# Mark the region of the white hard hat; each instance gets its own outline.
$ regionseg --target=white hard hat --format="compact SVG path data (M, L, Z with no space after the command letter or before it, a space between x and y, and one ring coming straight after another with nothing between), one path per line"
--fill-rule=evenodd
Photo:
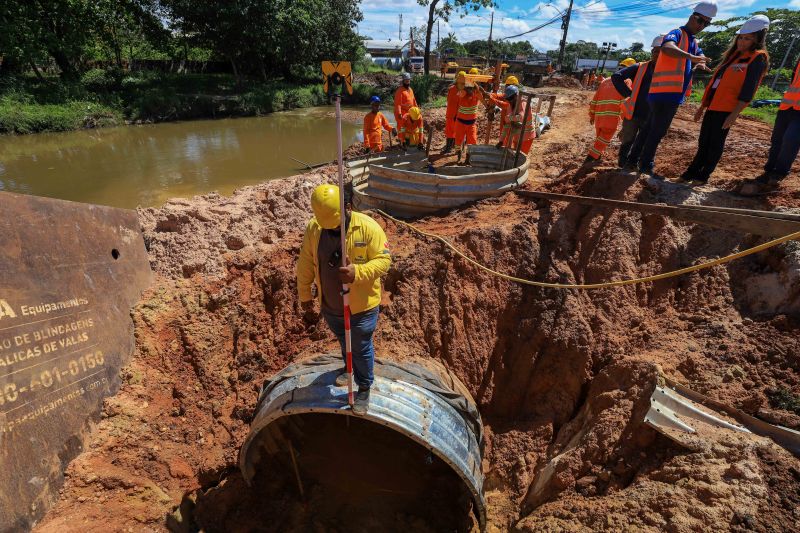
M664 34L659 35L653 39L651 46L653 48L661 47L663 40L665 36Z
M709 18L716 17L718 8L716 0L707 0L701 2L696 5L693 11Z
M768 17L764 15L755 15L744 23L736 33L737 34L746 34L755 33L768 28L770 24L770 21Z

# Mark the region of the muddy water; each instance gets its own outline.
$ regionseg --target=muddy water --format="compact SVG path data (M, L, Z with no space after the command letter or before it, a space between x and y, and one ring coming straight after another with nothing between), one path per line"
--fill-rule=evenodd
M333 160L336 156L336 133L332 107L320 107L273 114L262 117L195 121L22 136L0 136L0 190L128 208L159 205L170 197L184 197L216 191L227 195L239 187L297 173L305 167L290 158L295 158L310 164ZM360 137L360 125L344 122L343 129L344 146Z

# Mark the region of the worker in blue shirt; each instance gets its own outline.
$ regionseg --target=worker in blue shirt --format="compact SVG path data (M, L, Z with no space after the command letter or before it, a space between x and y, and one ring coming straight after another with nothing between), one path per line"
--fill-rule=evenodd
M652 76L648 98L650 112L647 125L647 136L642 140L641 153L638 163L639 173L649 175L657 179L665 179L654 172L654 159L658 146L668 130L679 106L684 102L686 96L691 89L692 73L695 68L707 71L712 70L705 64L709 59L704 55L695 38L696 34L709 26L717 11L716 0L701 1L694 9L693 13L685 25L671 31L664 37ZM638 150L639 137L630 150Z
M637 63L622 69L611 76L612 82L619 93L626 98L622 105L624 119L620 134L620 147L618 157L618 167L630 171L637 171L637 165L644 139L647 135L646 125L650 110L647 98L653 73L664 35L662 34L653 39L651 50L651 59L645 62ZM630 151L638 135L642 137L642 141L638 145L637 151Z

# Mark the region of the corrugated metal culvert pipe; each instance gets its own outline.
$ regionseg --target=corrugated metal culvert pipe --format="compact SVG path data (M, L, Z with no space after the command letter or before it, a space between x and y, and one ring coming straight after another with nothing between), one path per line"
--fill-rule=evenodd
M347 404L347 387L335 387L335 379L343 363L338 355L328 354L289 366L264 385L248 435L240 452L240 468L248 484L258 476L271 476L279 469L295 478L302 497L335 499L342 509L370 513L372 521L383 518L394 527L398 516L412 516L435 530L467 530L485 526L485 505L482 486L483 427L474 400L461 382L441 365L433 361L416 359L397 362L376 359L375 378L367 414L360 417L352 414Z

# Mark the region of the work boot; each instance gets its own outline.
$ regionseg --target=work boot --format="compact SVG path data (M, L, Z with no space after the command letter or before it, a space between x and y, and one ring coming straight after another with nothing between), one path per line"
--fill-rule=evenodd
M341 387L347 386L349 377L349 375L346 370L347 369L341 369L340 374L336 377L335 384L336 386Z
M598 158L596 159L590 156L586 156L581 166L584 168L592 168L600 164L601 160Z
M639 177L643 176L651 178L657 180L662 181L666 180L664 176L656 173L653 168L645 169L639 168Z
M352 409L354 414L359 415L363 415L367 413L368 408L370 393L370 387L365 387L359 386L358 391L355 398L354 404Z
M697 178L691 175L686 172L684 172L680 177L673 181L676 183L682 184L683 183L688 183L693 181L697 179Z
M454 139L448 138L447 137L446 142L446 143L441 153L444 154L448 153L452 150L454 143Z

